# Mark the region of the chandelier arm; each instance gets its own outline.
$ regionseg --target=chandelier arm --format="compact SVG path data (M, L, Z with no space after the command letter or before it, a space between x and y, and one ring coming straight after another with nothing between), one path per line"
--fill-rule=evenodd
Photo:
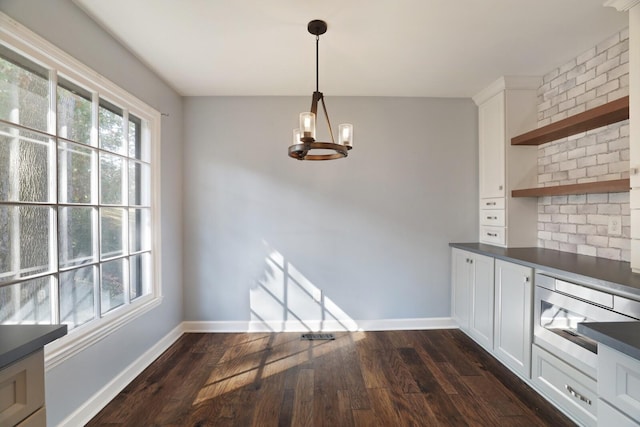
M323 98L322 93L318 92L314 92L312 96L312 100L310 112L312 112L317 118L317 105L319 100Z
M332 128L328 114L324 99L323 95L320 99L321 101L328 127L331 138L332 143L335 144L335 141L333 133Z

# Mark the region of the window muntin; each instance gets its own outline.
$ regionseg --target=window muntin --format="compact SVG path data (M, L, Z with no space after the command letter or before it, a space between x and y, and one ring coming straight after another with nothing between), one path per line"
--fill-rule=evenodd
M99 88L91 88L39 65L0 45L0 323L66 323L70 330L86 325L104 325L103 318L113 319L116 312L145 296L157 297L153 282L151 175L151 127L145 117L148 113L131 113L132 105L105 100Z

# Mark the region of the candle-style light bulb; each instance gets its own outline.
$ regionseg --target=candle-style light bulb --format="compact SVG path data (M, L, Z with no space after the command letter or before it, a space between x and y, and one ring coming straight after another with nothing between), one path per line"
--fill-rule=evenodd
M348 123L344 124L339 124L339 135L338 139L339 143L346 146L350 148L353 146L353 125Z
M302 138L300 139L304 142L311 142L315 141L316 131L315 114L311 112L304 112L300 114L300 130Z

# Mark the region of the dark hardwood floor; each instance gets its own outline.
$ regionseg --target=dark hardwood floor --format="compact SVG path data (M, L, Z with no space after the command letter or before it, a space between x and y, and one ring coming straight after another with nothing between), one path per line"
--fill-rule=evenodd
M568 426L575 425L457 329L456 330L402 331L337 333L335 341L301 341L299 333L205 334L185 334L126 388L90 422L90 426L358 426Z

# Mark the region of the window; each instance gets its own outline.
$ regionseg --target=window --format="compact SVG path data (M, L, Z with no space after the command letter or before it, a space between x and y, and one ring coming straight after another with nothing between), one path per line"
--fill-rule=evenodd
M160 290L158 270L159 238L155 209L158 204L153 159L159 140L159 113L152 109L11 20L14 32L6 25L0 25L0 201L0 324L67 324L69 335L57 342L47 354L47 366L56 364L159 303Z

